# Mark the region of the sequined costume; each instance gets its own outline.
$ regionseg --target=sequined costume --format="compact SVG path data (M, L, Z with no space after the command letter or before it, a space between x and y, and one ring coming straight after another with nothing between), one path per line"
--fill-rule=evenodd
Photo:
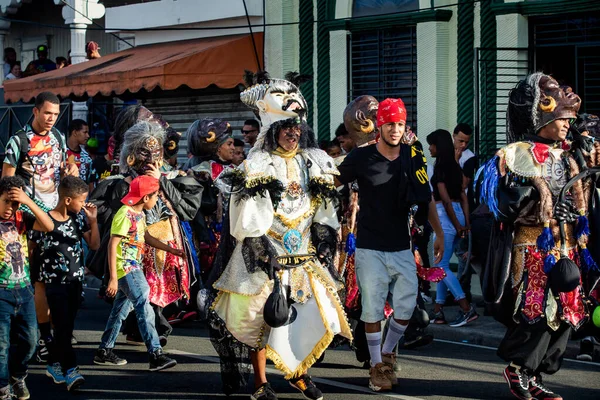
M560 87L554 79L541 73L536 73L523 80L511 91L507 115L509 145L503 148L481 168L479 173L483 178L479 187L481 199L495 216L496 222L493 229L483 286L484 299L496 318L508 326L508 330L498 350L498 355L512 364L505 370L527 375L535 382L540 379L540 373L553 374L559 369L571 329L579 329L589 317L581 277L585 280L588 270L597 268L586 246L590 232L587 221L589 198L580 179L567 191L566 202L560 199L559 194L568 181L580 172L568 141L547 138L538 134L549 124L575 118L582 100L568 88ZM561 252L561 236L558 223L564 223L564 248ZM572 218L566 218L558 210L567 207ZM526 384L522 388L517 385L515 390L528 390ZM566 263L567 256L577 264ZM563 265L573 265L572 269L564 269Z
M182 168L191 173L204 188L204 196L201 207L194 219L192 226L194 233L194 244L200 259L200 265L203 279L207 278L212 268L219 244L221 239L224 214L226 212L229 196L222 194L214 184L215 181L223 171L234 167L230 161L221 160L217 154L219 147L231 138L231 127L228 122L220 119L207 118L195 121L187 130L188 148L192 156Z
M325 267L316 259L315 241L311 236L311 228L315 224L322 224L337 230L338 224L333 201L315 190L322 186L333 187L333 175L337 173L332 160L328 160L324 152L316 149L307 149L291 157L262 152L245 161L237 172L243 180L241 193L233 193L230 206L231 233L238 243L224 272L213 286L220 292L211 309L223 321L228 331L237 339L252 348L267 348L267 355L288 378L299 376L317 360L338 332L350 339L350 331L337 292L340 287ZM264 271L251 265L251 244L255 238L266 238L267 245L283 263L288 256L308 255L301 260L301 265L294 268L284 269L281 280L284 285L289 287L290 298L294 301L292 312L296 319L281 328L269 328L262 318L262 308L273 287L273 283ZM264 185L269 182L278 183L284 188L282 193L266 189ZM256 188L261 191L251 198L247 191ZM321 320L322 324L317 324L315 320Z
M332 159L316 147L313 131L301 121L306 104L295 85L285 80L271 79L256 84L242 93L242 101L261 110L262 129L256 144L245 161L235 170L223 172L215 183L220 189L231 193L229 208L229 227L236 244L225 267L213 286L218 291L210 310L213 343L221 358L224 390L228 394L240 388L231 382L237 378L231 362L235 355L232 349L236 346L252 350L266 349L266 356L290 379L300 377L321 356L336 334L351 338L350 328L337 292L342 285L332 277L333 261L321 262L317 255L324 246L336 252L338 223L336 212L337 193L333 183L337 170ZM274 287L273 274L278 275L290 304L288 318L283 326L273 328L266 324L263 314L265 304ZM299 142L294 150L286 151L277 145L279 131L292 128L301 130ZM270 269L268 260L275 260L283 267L279 272ZM278 99L273 96L270 103L261 101L269 96L272 89L282 94ZM283 103L278 106L272 104L279 100Z

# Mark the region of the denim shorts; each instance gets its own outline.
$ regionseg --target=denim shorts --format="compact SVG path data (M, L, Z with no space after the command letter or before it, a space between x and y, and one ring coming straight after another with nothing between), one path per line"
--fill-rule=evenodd
M416 298L418 291L418 281L414 256L411 250L406 250L394 252L389 252L358 248L356 248L356 275L361 297L362 311L361 320L367 323L375 323L384 320L384 307L387 300L394 309L394 319L410 320L416 305Z

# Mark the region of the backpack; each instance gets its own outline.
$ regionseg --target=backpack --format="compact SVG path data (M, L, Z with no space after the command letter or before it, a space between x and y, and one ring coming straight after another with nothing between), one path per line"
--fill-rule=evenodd
M35 198L35 181L32 174L25 170L22 165L25 160L29 161L33 168L33 164L33 163L28 153L30 149L30 141L26 129L22 129L13 134L19 138L19 160L18 160L15 174L23 178L27 182L31 182L32 187L31 198ZM66 146L65 141L63 136L58 129L52 127L51 132L57 140L60 148L62 151ZM35 167L33 171L35 174ZM64 155L63 160L64 162Z

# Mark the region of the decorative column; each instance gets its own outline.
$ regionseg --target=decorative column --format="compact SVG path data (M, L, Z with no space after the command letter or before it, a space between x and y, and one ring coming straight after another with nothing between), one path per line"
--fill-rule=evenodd
M5 46L5 36L8 32L8 30L10 26L10 22L4 20L0 20L0 84L2 84L4 80L4 53L3 53Z
M66 22L71 28L71 60L72 64L77 64L86 61L86 51L85 47L86 41L86 32L87 26L93 24L92 20L100 18L105 15L105 9L104 5L98 3L99 0L64 0L54 0L55 5L64 5L62 11L62 15ZM88 110L86 102L73 102L72 119L81 119L87 121L87 116Z

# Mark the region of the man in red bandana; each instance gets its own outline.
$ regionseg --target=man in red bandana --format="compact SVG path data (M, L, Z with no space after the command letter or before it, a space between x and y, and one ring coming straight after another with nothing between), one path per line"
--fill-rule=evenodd
M397 381L393 368L395 364L395 354L393 350L406 328L415 308L418 289L415 259L411 250L411 240L408 225L409 208L413 205L418 205L421 212L428 214L430 222L437 235L434 251L437 261L443 253L443 233L434 207L430 208L431 196L426 169L426 161L420 144L406 129L406 109L401 99L387 99L378 104L377 121L380 139L377 144L357 148L351 151L339 167L339 181L345 184L356 180L359 188L359 208L355 259L357 281L361 295L362 309L361 319L364 323L371 362L369 387L375 391L390 390ZM385 341L381 347L381 322L384 318L386 299L395 311Z

